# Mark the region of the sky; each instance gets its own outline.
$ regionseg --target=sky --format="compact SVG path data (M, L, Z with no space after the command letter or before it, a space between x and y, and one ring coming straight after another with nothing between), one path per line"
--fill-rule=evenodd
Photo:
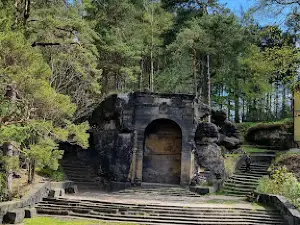
M261 12L254 15L255 20L261 25L273 25L275 24L280 26L284 26L284 19L286 18L286 14L288 10L284 10L281 14L276 16L272 15L270 15L270 13L265 12ZM246 11L257 3L257 0L220 0L218 1L222 4L226 4L226 7L232 10L235 14L240 15L241 15L241 6L245 12Z

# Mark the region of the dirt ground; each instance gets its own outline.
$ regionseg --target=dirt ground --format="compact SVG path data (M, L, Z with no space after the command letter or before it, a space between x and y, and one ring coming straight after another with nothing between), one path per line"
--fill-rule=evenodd
M43 177L40 176L36 174L35 177L35 178L32 184L28 184L27 182L28 178L28 173L26 169L21 169L17 171L16 170L16 174L20 176L19 178L15 177L13 179L13 197L16 199L22 198L30 190L33 185L42 181Z

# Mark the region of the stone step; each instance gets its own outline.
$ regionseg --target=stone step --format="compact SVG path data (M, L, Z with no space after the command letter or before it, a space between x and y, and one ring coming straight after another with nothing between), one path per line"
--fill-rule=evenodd
M251 168L260 169L268 169L269 167L269 165L254 164L251 164L250 166ZM242 165L241 167L246 168L246 165Z
M149 223L147 222L162 224L160 223L171 224L228 224L232 224L233 221L235 225L236 224L241 224L247 222L246 224L249 224L249 222L258 224L264 222L263 224L284 224L283 220L278 218L262 219L256 218L251 219L243 218L222 218L215 217L211 218L207 218L197 217L199 218L181 217L177 218L173 217L151 216L146 214L142 215L135 215L117 214L103 213L99 214L98 212L94 213L88 214L84 212L80 213L76 212L71 212L67 210L40 209L38 207L38 213L54 214L59 213L59 215L65 215L81 217L98 219L105 220L113 220L120 221L144 223Z
M242 188L254 189L258 186L256 184L252 185L254 184L240 184L225 182L223 187L226 188L226 187L230 188L232 187L239 188L244 189Z
M253 180L252 182L252 180L236 179L231 179L231 178L227 180L223 183L225 184L228 183L232 184L245 185L253 185L257 186L258 184L258 180Z
M265 169L255 169L251 168L251 171L246 171L246 169L242 167L243 168L241 168L238 170L237 171L245 172L246 173L251 172L262 173L266 173L269 172Z
M241 189L243 188L228 187L223 187L223 191L226 193L231 192L236 192L240 194L244 194L247 195L253 192L256 188L245 188Z
M73 182L79 187L84 187L88 188L92 186L97 186L102 185L95 181L94 182L92 181L75 181L77 182Z
M41 203L45 204L70 205L75 206L79 205L97 207L101 206L102 207L113 207L122 208L139 209L143 206L143 209L155 209L170 210L175 211L173 210L188 211L209 211L214 207L203 206L199 207L199 206L188 207L180 206L168 205L146 204L123 203L105 202L107 201L93 200L85 199L79 200L75 199L55 198L44 198L42 202ZM269 208L261 208L255 209L255 211L254 212L252 208L245 208L235 207L233 206L228 209L228 206L224 206L220 205L219 206L214 208L215 210L224 211L228 211L232 212L232 210L240 211L242 212L263 213L269 213L273 214L274 210Z
M229 210L214 208L208 208L200 210L181 210L177 209L147 208L142 207L138 208L125 207L111 206L102 206L80 205L65 205L55 204L41 203L37 205L37 208L65 210L88 213L91 211L109 213L116 213L137 214L144 213L148 215L162 215L187 216L196 217L199 215L210 217L217 216L245 216L264 217L262 218L269 217L275 218L280 217L278 214L272 213L268 211L264 212L264 211L257 212L247 211L238 210L238 209L233 210L233 209Z
M82 174L89 174L93 173L92 174L94 173L92 169L77 169L79 168L75 169L67 169L63 168L63 171L66 173L75 174L79 174L77 173Z
M241 173L248 174L253 175L251 174L255 174L262 175L260 174L265 175L269 174L268 173L267 171L259 171L253 170L247 171L241 170L237 170L235 174Z
M258 179L268 174L262 175L264 174L253 174L241 172L238 172L236 173L231 177L237 176L240 177L244 177L245 179L249 178L247 179Z

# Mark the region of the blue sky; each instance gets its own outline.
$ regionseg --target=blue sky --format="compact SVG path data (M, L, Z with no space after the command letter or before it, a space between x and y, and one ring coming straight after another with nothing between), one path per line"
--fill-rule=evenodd
M261 12L256 14L255 17L256 21L260 23L262 25L271 25L276 24L280 26L283 26L285 17L288 10L284 10L280 15L275 16L270 14L266 12ZM226 7L231 9L235 14L240 15L241 11L241 6L245 12L247 10L251 7L255 5L258 1L259 0L220 0L218 1L222 4L226 4Z

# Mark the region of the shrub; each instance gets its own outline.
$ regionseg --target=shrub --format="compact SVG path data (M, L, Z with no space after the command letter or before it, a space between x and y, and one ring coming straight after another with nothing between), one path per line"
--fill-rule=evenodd
M270 177L266 177L266 176L260 179L259 184L257 188L257 191L262 193L271 194L281 195L285 197L300 210L300 184L292 173L288 173L286 167L280 167L276 168L274 167L271 173Z
M64 175L63 169L60 167L59 166L57 170L53 170L51 169L46 167L46 168L41 169L37 170L39 175L49 178L52 181L56 181L56 182L60 181L64 181L65 178Z

